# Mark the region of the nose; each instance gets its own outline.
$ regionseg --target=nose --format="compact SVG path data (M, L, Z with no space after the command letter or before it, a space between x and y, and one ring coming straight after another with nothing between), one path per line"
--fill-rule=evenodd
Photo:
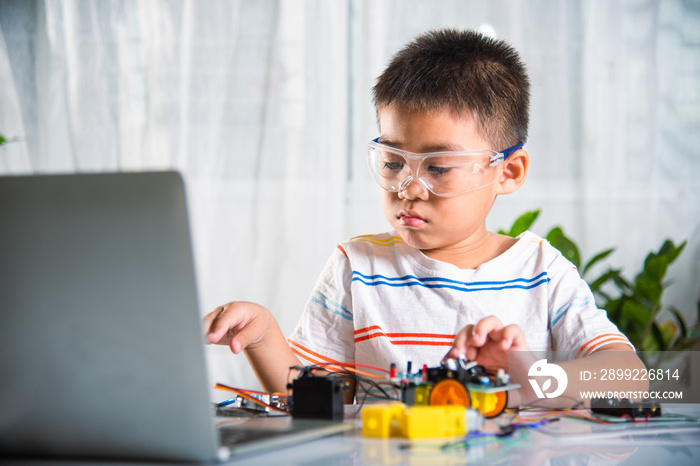
M423 200L427 200L429 196L429 190L425 181L421 178L415 178L410 174L403 182L400 187L398 193L399 198L409 200L419 199Z

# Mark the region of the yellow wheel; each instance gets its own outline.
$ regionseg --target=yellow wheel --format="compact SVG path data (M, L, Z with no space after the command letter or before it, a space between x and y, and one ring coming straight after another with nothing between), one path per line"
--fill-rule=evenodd
M498 392L492 393L489 395L495 397L495 404L491 410L481 413L487 418L492 418L497 416L501 414L505 409L507 405L507 401L508 397L507 395L507 391L500 391Z
M430 395L430 405L461 405L466 407L470 407L470 396L465 386L461 383L453 379L443 379L434 386Z

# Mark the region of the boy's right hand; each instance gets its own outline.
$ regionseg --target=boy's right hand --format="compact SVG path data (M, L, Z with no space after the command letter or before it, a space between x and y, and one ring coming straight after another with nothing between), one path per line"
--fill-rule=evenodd
M230 302L219 307L204 317L203 326L207 342L211 344L227 345L235 355L248 347L253 347L263 340L274 320L272 314L265 307L249 302Z

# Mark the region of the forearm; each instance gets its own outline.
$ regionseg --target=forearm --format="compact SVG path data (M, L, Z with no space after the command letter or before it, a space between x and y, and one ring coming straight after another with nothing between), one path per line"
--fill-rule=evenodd
M270 327L264 339L248 346L244 352L249 362L264 390L271 392L286 392L287 383L297 374L290 370L290 366L302 365L298 358L294 355L278 325L276 323Z

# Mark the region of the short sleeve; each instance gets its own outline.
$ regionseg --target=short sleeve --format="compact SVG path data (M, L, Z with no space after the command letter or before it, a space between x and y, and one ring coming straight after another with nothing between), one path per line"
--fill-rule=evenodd
M352 274L350 263L344 249L339 245L327 261L308 300L303 313L295 329L288 339L288 343L295 354L306 364L316 364L346 362L354 362L354 329L351 292Z
M575 267L566 261L568 265L561 268L559 272L553 274L550 284L549 308L550 312L550 323L552 338L552 350L568 353L572 358L584 357L607 345L615 343L622 343L634 348L629 341L609 319L605 310L597 308L593 294L588 285L580 276Z

